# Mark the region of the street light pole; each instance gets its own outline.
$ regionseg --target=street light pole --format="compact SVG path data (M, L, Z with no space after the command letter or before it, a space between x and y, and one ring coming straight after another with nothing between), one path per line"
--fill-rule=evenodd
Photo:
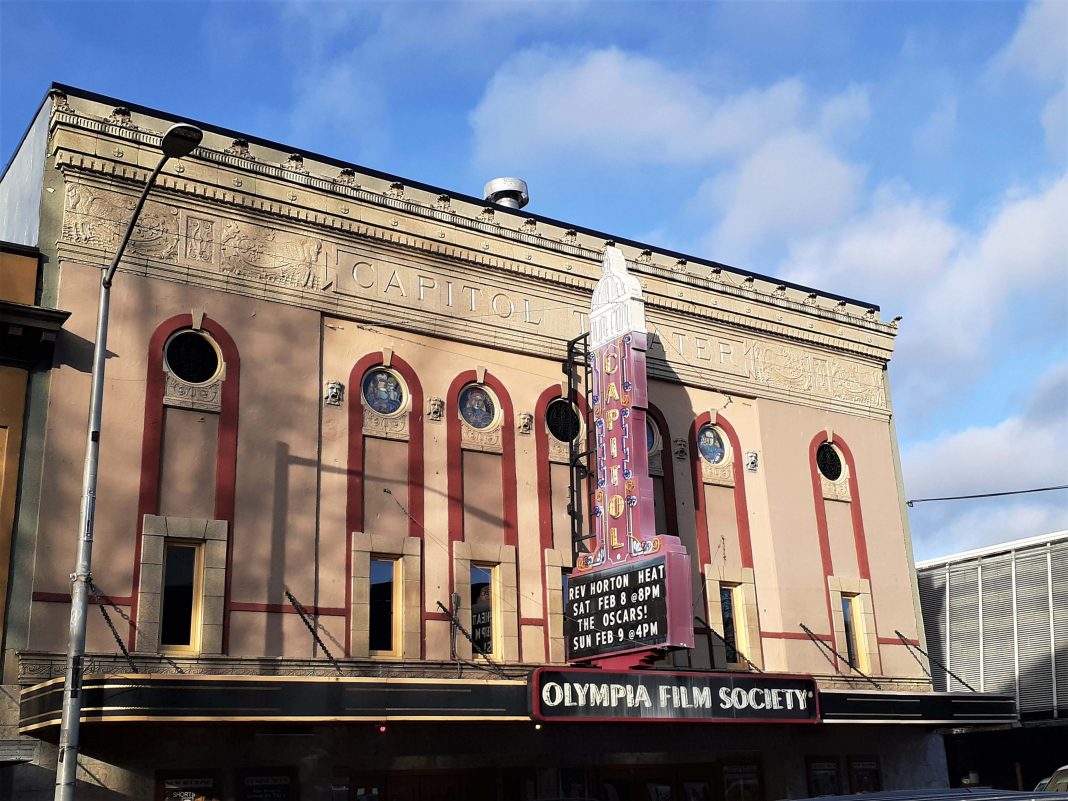
M202 140L203 134L198 128L185 124L173 125L164 135L161 144L163 155L148 179L135 207L120 245L109 267L102 275L92 370L90 411L83 481L76 569L72 574L71 607L55 795L55 801L72 801L75 795L81 712L81 691L90 580L104 377L111 287L114 276L147 198L165 164L172 158L180 158L191 153Z

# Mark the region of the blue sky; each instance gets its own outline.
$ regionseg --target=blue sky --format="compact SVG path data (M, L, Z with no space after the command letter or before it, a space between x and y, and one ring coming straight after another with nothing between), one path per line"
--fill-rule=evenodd
M0 155L8 158L51 81L60 81L472 195L495 175L522 175L532 187L530 211L878 303L884 319L904 315L891 375L908 498L1000 491L1068 483L1068 2L760 2L206 3L26 3L0 2ZM1068 528L1068 491L1005 499L918 505L910 515L918 558Z

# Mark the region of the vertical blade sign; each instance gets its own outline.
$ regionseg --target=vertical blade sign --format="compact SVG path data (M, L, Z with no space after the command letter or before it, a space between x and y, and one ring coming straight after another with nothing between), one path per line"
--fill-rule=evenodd
M690 619L690 558L676 536L655 531L654 494L648 467L646 420L648 404L646 365L647 336L641 284L628 271L622 251L611 246L605 248L603 273L594 290L590 316L590 357L593 387L595 490L593 506L594 536L591 552L581 555L569 580L565 612L569 660L594 659L611 654L616 664L624 653L632 653L639 662L668 648L693 647L692 623ZM644 605L648 595L658 601L654 608ZM651 588L650 576L662 579Z

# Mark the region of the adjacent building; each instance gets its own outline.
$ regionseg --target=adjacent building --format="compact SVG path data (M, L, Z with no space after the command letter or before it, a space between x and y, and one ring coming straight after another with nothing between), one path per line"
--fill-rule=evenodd
M1029 789L1065 762L1064 748L1068 719L1068 532L1058 532L926 560L916 565L935 690L974 690L1012 695L1016 700L1022 726L1008 730L959 732L946 739L952 779L975 773L982 783L1001 787Z
M1013 720L1012 698L931 691L886 371L897 326L873 305L527 213L525 186L506 181L487 199L469 197L201 123L206 138L192 156L168 164L143 212L112 292L94 553L94 586L83 697L82 798L532 800L579 796L614 801L794 799L839 791L945 785L948 779L939 726ZM0 771L20 799L51 797L89 387L85 355L94 335L100 267L110 260L172 115L55 85L0 186L8 227L43 254L40 305L71 310L48 373L31 374L25 421L37 447L25 449L2 651L5 690L22 702L4 721L38 746L31 762ZM568 658L608 643L663 643L649 600L655 583L594 585L598 605L581 624L573 567L587 555L600 455L586 453L597 401L589 393L585 344L592 293L613 262L643 305L648 341L644 438L656 528L688 553L693 647L664 653L648 670L592 673L568 667Z

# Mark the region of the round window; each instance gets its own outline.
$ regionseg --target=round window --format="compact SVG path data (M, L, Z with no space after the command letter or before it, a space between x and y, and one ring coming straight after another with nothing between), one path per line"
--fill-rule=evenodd
M724 463L729 455L728 450L720 431L713 425L703 425L697 435L697 447L701 458L710 463L716 465Z
M459 399L459 409L461 417L473 428L480 430L485 430L494 426L497 421L498 409L496 399L488 389L480 385L472 385L466 387L462 390Z
M647 418L646 423L646 442L648 452L652 454L660 451L662 447L662 443L658 428L654 425L652 421Z
M385 416L396 415L404 409L407 391L403 379L393 369L378 367L368 371L363 378L362 389L365 404L374 411Z
M836 448L828 442L825 442L819 446L816 456L817 465L820 472L825 478L832 482L837 481L842 477L843 469L841 458Z
M165 347L165 358L167 367L172 374L182 381L189 384L204 384L216 379L221 367L221 358L218 349L208 337L196 331L182 331L171 337Z
M570 442L576 439L581 431L580 419L572 404L562 398L558 398L550 403L546 410L546 425L548 430L553 437L563 442Z

